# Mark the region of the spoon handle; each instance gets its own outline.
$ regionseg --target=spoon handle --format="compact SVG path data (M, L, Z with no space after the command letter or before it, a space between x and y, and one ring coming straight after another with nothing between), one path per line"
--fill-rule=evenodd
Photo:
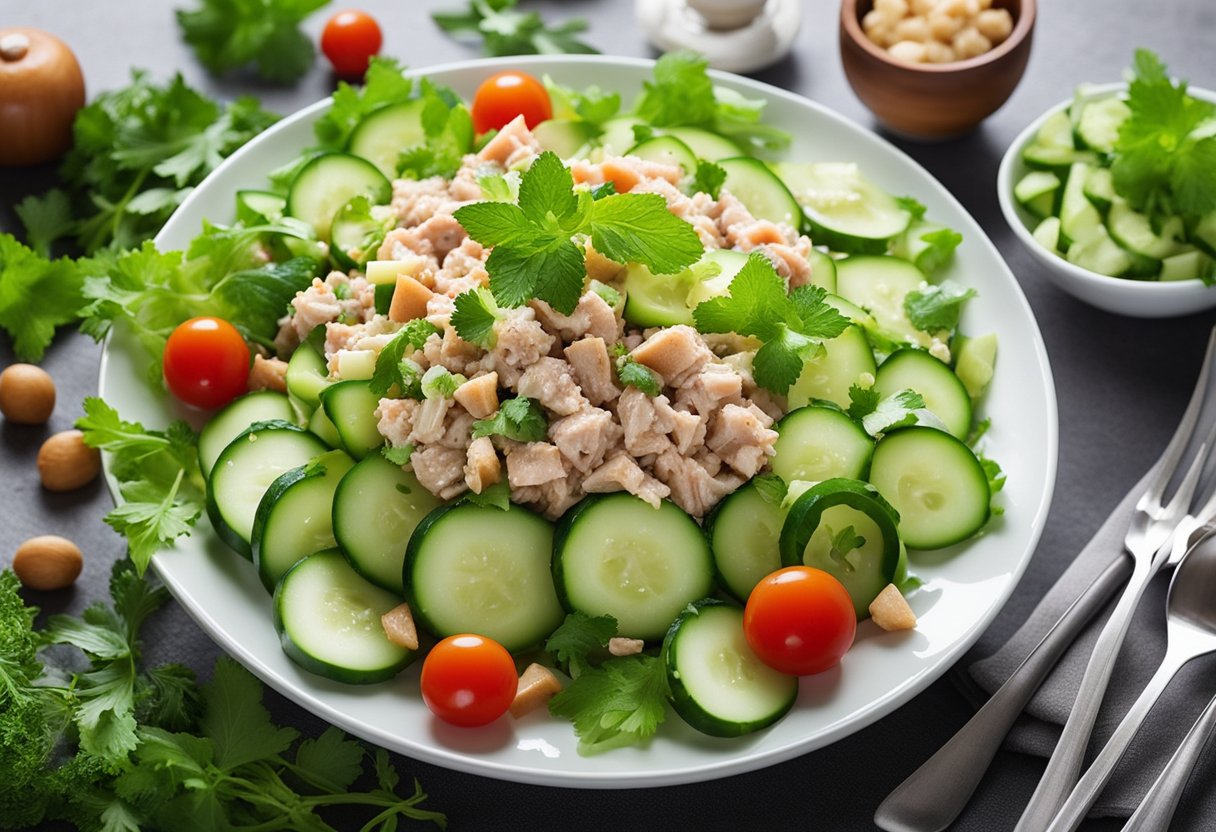
M1167 832L1176 807L1200 755L1216 726L1216 697L1214 697L1190 730L1125 827L1122 832Z
M978 785L1008 731L1046 677L1096 613L1105 605L1132 570L1132 560L1127 557L1117 557L1071 605L1003 685L955 736L890 794L876 810L875 823L886 832L937 832L944 829L960 814Z
M1057 744L1036 789L1013 832L1043 832L1060 810L1077 782L1093 728L1118 655L1139 602L1156 570L1148 558L1138 558L1124 591L1098 637L1078 688L1074 703Z
M1048 828L1048 832L1071 832L1077 828L1105 786L1119 761L1154 704L1177 672L1195 654L1167 648L1165 657L1156 672L1058 812Z

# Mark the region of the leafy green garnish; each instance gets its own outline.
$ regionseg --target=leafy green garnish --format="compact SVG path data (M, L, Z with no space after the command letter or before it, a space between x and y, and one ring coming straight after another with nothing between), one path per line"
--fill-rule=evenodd
M202 0L196 9L178 9L176 14L183 38L208 70L216 74L253 65L259 77L272 82L287 83L297 80L309 70L315 56L314 40L299 29L301 22L312 13L328 4L329 0Z
M521 179L518 204L481 202L461 207L453 214L473 239L493 249L486 263L492 294L500 306L517 307L532 298L543 299L564 315L572 313L582 292L586 273L583 250L570 239L577 234L589 234L598 252L617 262L640 262L659 274L673 274L698 259L703 252L700 240L690 224L668 212L665 200L657 194L614 194L595 201L585 189L575 190L570 172L553 152L542 153Z
M424 78L419 81L419 97L423 102L422 120L424 139L419 143L403 150L398 163L398 174L406 178L421 179L436 176L451 178L461 166L463 156L473 148L474 130L470 113L455 93Z
M703 159L698 159L692 188L694 192L706 192L716 201L719 197L721 188L726 178L726 171L721 166Z
M411 442L401 446L384 445L381 450L383 458L396 465L401 466L408 464L415 448Z
M482 39L484 53L491 57L528 54L599 53L595 48L579 40L576 36L587 30L587 23L581 19L570 19L554 27L548 27L538 12L521 12L514 9L519 0L469 0L468 9L462 12L438 12L432 14L432 19L446 33L456 36L470 36Z
M261 109L255 98L243 97L225 106L188 87L179 74L162 87L152 83L144 72L135 71L129 87L100 94L77 114L73 127L74 143L60 169L65 192L57 191L23 200L21 214L31 240L43 250L55 240L71 235L87 254L108 246L126 250L154 236L183 199L228 155L274 122L277 117ZM65 214L65 201L78 209L70 222Z
M614 617L607 615L593 617L581 612L568 613L561 625L546 639L545 648L566 670L570 677L576 679L591 665L589 657L605 648L617 632L618 624Z
M606 92L594 85L579 90L559 84L546 74L542 80L553 104L553 118L571 119L585 122L598 135L604 123L617 115L621 105L620 93Z
M548 423L543 410L539 403L529 397L517 396L502 403L498 411L491 418L474 421L471 434L474 439L492 435L500 435L518 442L531 442L542 441L547 435Z
M1004 488L1007 478L1000 465L996 461L979 452L977 457L987 477L991 498L990 511L993 516L1000 516L1004 514L1004 507L995 503L996 495Z
M925 402L922 395L910 389L902 390L883 399L877 391L853 385L850 389L851 402L847 412L850 417L861 422L864 429L873 436L901 427L925 423L933 423L935 419L925 409Z
M39 361L52 340L57 328L76 321L85 302L82 288L84 281L83 274L92 264L63 258L52 261L22 245L11 234L0 234L0 325L10 336L15 356L24 361Z
M455 298L451 324L462 339L486 349L492 349L496 342L494 323L503 317L491 293L482 287L465 291Z
M626 355L621 357L617 361L617 376L622 385L636 387L650 397L655 397L661 394L661 381L655 372L645 365Z
M175 422L163 431L145 429L141 424L122 420L116 410L99 398L89 397L83 403L85 415L76 422L86 444L110 453L109 473L117 480L123 502L106 515L105 522L127 538L130 557L139 573L143 573L155 552L170 545L178 537L188 534L205 507L205 485L198 464L195 433L182 421Z
M55 188L40 197L32 195L26 196L14 209L25 228L27 241L31 249L42 257L50 257L53 244L57 240L71 235L76 227L69 196L63 190Z
M470 491L465 498L470 503L483 507L492 507L506 512L510 507L510 488L508 482L502 480L486 487L479 494Z
M904 298L904 308L909 320L916 328L925 332L953 331L957 327L963 304L978 294L975 290L947 280L937 285L931 285L909 292Z
M865 537L857 534L855 529L851 524L832 535L830 548L828 553L828 557L847 572L855 571L855 565L846 557L850 552L865 545L866 541Z
M408 322L381 351L377 357L373 375L369 383L372 392L379 396L389 396L395 384L398 395L408 398L422 398L421 385L422 371L419 365L405 357L407 349L421 350L429 337L440 332L439 328L424 319L419 318Z
M421 376L421 390L423 397L428 399L451 398L456 390L468 380L461 374L454 374L441 365L433 365Z
M825 293L821 287L802 286L787 294L784 283L764 254L752 253L744 266L732 280L728 296L714 298L698 305L694 310L696 325L701 332L734 333L756 337L765 343L756 353L753 363L756 383L783 396L801 373L805 360L813 358L822 352L822 341L836 337L849 325L850 321L824 301Z
M942 227L921 233L919 237L920 241L926 244L926 248L922 249L916 257L916 265L927 274L932 274L946 265L950 260L955 250L962 242L963 238L960 233L950 228Z
M1128 88L1127 102L1131 115L1120 125L1111 170L1116 191L1137 210L1152 215L1201 215L1216 210L1216 135L1195 134L1196 128L1216 115L1216 105L1190 96L1187 92L1187 82L1173 82L1160 58L1149 50L1138 49L1134 59L1134 76Z
M785 499L788 492L787 485L780 476L773 474L766 474L754 477L752 483L757 493L769 504L775 507L780 507Z
M691 126L705 128L733 138L750 150L774 154L788 146L790 137L788 133L760 122L765 102L759 99L750 99L729 88L715 86L707 74L708 60L690 51L677 51L664 54L655 65L652 81L644 82L644 91L634 106L635 115L656 127Z
M314 131L322 150L344 150L355 127L368 115L385 106L410 100L413 89L413 81L403 75L404 69L396 60L375 55L371 60L360 87L341 81L332 96L332 107L314 124Z
M597 667L586 667L571 684L552 698L549 703L550 714L571 720L578 736L580 753L592 753L643 741L654 735L666 715L669 686L665 662L659 656L643 655L610 658Z

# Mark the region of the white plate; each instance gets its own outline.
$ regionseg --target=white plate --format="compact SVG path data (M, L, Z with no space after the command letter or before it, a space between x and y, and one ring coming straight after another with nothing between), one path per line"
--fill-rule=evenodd
M987 398L987 412L996 415L987 443L1009 476L1002 500L1007 512L979 539L949 551L913 558L914 568L927 582L911 599L920 623L914 632L886 635L869 622L859 628L857 643L839 668L802 681L798 705L774 728L737 740L713 739L687 729L673 713L649 747L622 749L591 757L579 756L571 725L538 712L518 721L505 717L487 729L454 729L433 719L418 696L417 664L395 680L372 687L346 686L301 671L282 654L272 622L271 602L250 564L224 548L202 519L193 536L154 559L154 566L174 595L219 644L272 687L319 716L362 738L429 763L507 780L568 787L613 788L656 786L712 779L767 766L839 740L887 714L938 678L979 636L1006 600L1026 567L1043 528L1054 484L1057 458L1057 412L1048 360L1033 315L1012 274L977 224L942 186L910 159L868 131L801 97L745 79L722 75L716 80L769 102L766 120L794 135L791 160L854 160L882 188L921 199L933 218L961 231L965 239L949 275L980 290L966 311L965 329L972 333L998 332L1000 348L996 377ZM284 164L313 142L312 125L329 104L324 101L287 118L237 152L185 201L156 239L162 250L181 248L200 230L203 218L230 221L237 189L263 187L267 172ZM620 90L628 103L652 70L649 61L564 56L469 62L430 69L426 74L468 96L491 70L512 65L578 87L594 84ZM181 413L146 386L139 348L119 334L108 345L101 364L99 391L124 417L159 426Z

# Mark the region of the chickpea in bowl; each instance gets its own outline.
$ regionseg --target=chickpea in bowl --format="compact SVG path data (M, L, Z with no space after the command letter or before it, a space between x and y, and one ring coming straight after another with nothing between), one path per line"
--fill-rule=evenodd
M912 138L937 140L955 137L971 131L1005 102L1022 77L1029 56L1036 17L1036 0L842 0L839 36L843 69L854 91L888 130Z

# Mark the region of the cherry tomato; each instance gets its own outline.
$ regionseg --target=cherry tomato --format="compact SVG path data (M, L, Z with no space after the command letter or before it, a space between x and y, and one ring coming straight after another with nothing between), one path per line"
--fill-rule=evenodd
M552 117L552 105L549 95L542 82L527 73L508 70L492 75L481 84L473 98L471 114L475 130L478 134L501 128L521 114L530 129Z
M163 355L164 377L171 392L184 403L203 409L218 408L245 392L250 366L250 350L237 329L225 320L212 317L198 317L180 324L169 336Z
M518 677L513 659L508 651L497 642L479 635L463 634L447 637L434 646L425 658L421 673L421 692L426 705L440 719L456 726L473 727L488 724L504 714L514 699L518 684Z
M370 59L380 51L382 44L382 32L376 20L367 13L357 10L345 10L337 13L328 20L323 30L320 43L322 51L333 66L335 74L343 78L360 78L366 72Z
M747 642L762 661L777 670L793 675L807 675L820 672L836 665L853 643L857 624L855 610L849 593L836 578L823 570L802 566L792 566L777 571L760 580L748 598L744 613L744 632Z

